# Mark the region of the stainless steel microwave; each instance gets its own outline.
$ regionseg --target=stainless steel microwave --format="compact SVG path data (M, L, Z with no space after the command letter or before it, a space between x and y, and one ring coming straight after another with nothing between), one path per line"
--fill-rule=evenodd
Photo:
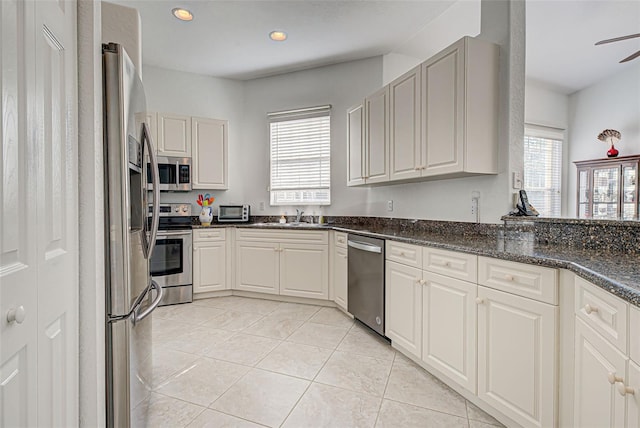
M220 205L218 211L218 222L248 222L250 217L250 205Z
M192 190L192 181L191 158L167 157L157 156L159 175L159 191L171 191L176 192ZM151 173L151 169L148 164L147 173L147 180L150 186L152 182Z

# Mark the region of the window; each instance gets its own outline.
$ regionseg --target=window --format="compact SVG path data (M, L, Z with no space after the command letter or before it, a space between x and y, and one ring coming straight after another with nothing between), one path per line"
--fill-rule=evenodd
M527 125L525 129L524 146L524 186L530 202L543 217L559 217L561 213L562 152L563 131L558 129Z
M270 125L270 151L271 155L270 176L270 193L271 205L330 205L330 106L322 106L268 114Z

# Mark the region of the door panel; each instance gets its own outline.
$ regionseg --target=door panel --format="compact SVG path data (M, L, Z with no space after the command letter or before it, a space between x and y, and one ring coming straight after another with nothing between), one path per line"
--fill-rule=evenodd
M424 272L423 277L425 281L423 288L423 347L422 358L425 363L441 371L473 393L476 394L476 357L477 353L476 330L476 322L477 306L475 300L477 293L477 288L475 284L427 272Z
M35 139L37 129L33 115L34 102L35 56L33 52L35 31L33 18L35 3L16 0L0 1L0 60L2 67L0 82L0 98L2 109L0 128L0 170L3 174L0 189L0 310L3 318L0 327L0 426L37 426L37 293L38 287L37 266L38 234L36 208L44 209L43 204L37 204L38 150ZM4 318L9 310L24 307L26 316L22 323L7 323Z
M398 180L421 176L421 130L420 99L421 95L420 86L421 82L420 75L421 67L417 67L412 71L390 83L390 106L389 110L390 132L390 180Z
M387 261L385 276L385 335L406 350L418 358L421 358L422 348L422 287L421 283L422 271L416 268L389 261Z
M388 116L389 88L385 87L365 99L365 135L366 145L365 156L366 160L365 165L365 178L367 183L383 182L389 180L389 135Z
M628 386L634 390L633 394L629 393L626 395L627 399L627 427L640 427L640 366L632 361L629 362L628 381Z
M252 242L237 242L236 253L236 289L274 294L279 294L279 245L276 243Z
M158 154L162 156L191 157L191 118L186 116L163 114L158 114Z
M336 304L345 310L347 309L348 281L347 275L348 261L348 253L346 248L339 247L335 247L334 257L333 272L334 294L334 299Z
M193 268L194 272L193 283L194 293L223 290L227 288L226 279L226 242L222 241L216 243L194 244L194 251Z
M281 244L280 257L280 286L279 290L281 295L286 295L322 299L328 299L328 247L324 245Z
M224 189L228 188L227 179L228 174L227 169L228 143L228 121L213 119L192 118L192 134L193 142L192 146L193 160L193 189Z
M364 106L360 104L348 110L347 115L348 119L347 123L348 129L347 133L348 137L348 150L347 154L348 158L348 178L347 185L352 186L364 183L364 172L363 167L364 153Z

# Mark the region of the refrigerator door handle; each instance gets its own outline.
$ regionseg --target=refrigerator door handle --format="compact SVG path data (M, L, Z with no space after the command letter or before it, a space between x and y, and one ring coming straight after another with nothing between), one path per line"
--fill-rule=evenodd
M162 300L164 291L162 287L158 285L155 281L151 280L151 288L156 290L157 294L150 306L143 311L139 312L141 302L133 311L133 317L132 319L134 324L141 321L153 312L158 306Z
M149 153L151 168L153 191L152 221L149 240L146 248L143 248L146 258L150 259L155 247L159 224L159 202L160 198L159 177L159 170L157 158L154 149L153 143L150 132L146 123L142 123L142 135ZM146 242L146 234L143 232L143 238Z

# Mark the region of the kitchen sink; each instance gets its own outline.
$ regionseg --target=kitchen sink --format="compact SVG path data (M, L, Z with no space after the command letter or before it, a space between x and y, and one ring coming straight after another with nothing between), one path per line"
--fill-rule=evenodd
M267 223L253 223L254 226L273 226L291 228L305 227L316 228L321 228L329 226L326 224L309 223L301 222L279 223L280 222L269 222Z

